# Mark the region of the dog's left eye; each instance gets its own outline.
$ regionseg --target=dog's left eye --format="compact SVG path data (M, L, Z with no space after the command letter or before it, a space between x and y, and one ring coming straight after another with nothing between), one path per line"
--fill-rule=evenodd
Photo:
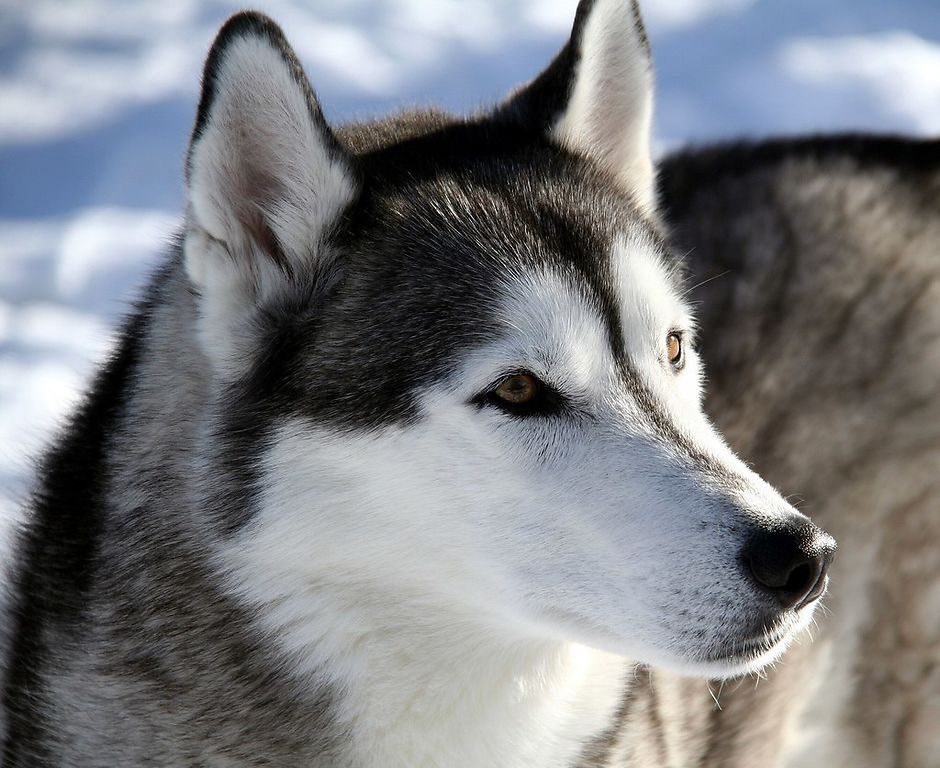
M667 357L671 365L677 368L681 366L683 355L683 348L681 335L677 332L673 332L668 335L666 340L667 344Z

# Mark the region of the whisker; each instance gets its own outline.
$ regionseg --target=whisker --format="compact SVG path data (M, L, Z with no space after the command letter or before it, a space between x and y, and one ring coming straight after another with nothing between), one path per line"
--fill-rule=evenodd
M685 298L690 293L695 290L712 281L727 275L731 273L731 268L718 274L701 281L686 290L681 296L681 298Z
M715 706L718 711L723 711L719 700L721 693L723 685L723 680L719 687L717 696L712 689L710 683L705 683L709 693L715 704Z

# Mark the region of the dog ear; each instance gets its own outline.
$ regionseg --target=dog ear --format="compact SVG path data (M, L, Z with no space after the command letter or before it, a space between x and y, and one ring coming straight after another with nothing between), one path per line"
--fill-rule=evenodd
M615 175L632 194L642 208L651 212L655 207L655 179L651 151L651 129L653 109L653 74L649 44L636 0L582 0L578 6L570 40L541 75L513 95L497 112L497 116L514 120L545 134L569 149L587 156Z
M197 118L187 158L188 219L184 247L186 272L200 295L201 334L209 356L223 369L237 371L245 362L244 338L249 335L254 312L279 296L313 281L329 268L328 239L332 228L357 193L353 164L333 135L297 58L277 25L262 14L247 12L234 15L220 30L207 58Z

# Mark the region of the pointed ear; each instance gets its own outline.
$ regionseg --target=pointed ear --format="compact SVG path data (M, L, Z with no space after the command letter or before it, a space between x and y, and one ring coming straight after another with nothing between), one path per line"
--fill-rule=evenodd
M498 111L497 116L516 120L547 135L563 146L589 157L614 174L631 193L642 208L651 212L655 207L655 181L651 151L651 131L653 108L653 75L649 42L640 15L637 0L582 0L578 7L570 40L546 70L538 77L511 97Z
M328 241L331 230L358 190L352 160L345 154L327 124L299 62L276 23L259 13L245 12L232 17L221 29L208 55L197 117L187 159L188 217L184 248L186 271L200 295L201 334L207 351L219 368L235 374L244 364L254 315L265 304L312 281L329 267Z

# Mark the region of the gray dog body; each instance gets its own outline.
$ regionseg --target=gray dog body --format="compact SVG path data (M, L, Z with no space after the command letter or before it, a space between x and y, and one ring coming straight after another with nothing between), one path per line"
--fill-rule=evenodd
M189 200L184 231L125 326L118 348L43 464L29 521L18 540L3 683L4 766L396 766L755 765L783 759L788 725L825 701L848 718L832 728L851 742L809 741L813 755L872 757L862 738L875 719L849 701L861 683L825 653L835 643L857 655L896 641L877 633L856 643L865 621L852 613L756 689L726 691L720 701L737 712L734 725L708 711L706 679L761 671L805 631L825 584L835 543L735 456L701 411L701 356L711 375L709 410L731 439L774 483L827 500L818 517L847 541L874 535L903 496L886 492L884 506L854 504L867 533L852 532L844 507L856 489L897 469L891 460L936 447L936 404L909 335L914 326L936 341L937 260L926 255L931 238L914 231L896 256L886 234L919 220L923 233L937 229L937 146L930 143L844 141L711 150L667 159L657 188L649 147L652 83L648 45L634 5L602 0L580 5L571 40L545 72L490 113L464 120L429 111L333 131L279 28L257 13L229 20L210 52L187 168ZM910 517L919 520L936 495L932 478L916 463L905 467ZM910 755L928 754L930 738L901 703L891 716ZM897 429L872 433L849 415L871 392ZM811 693L819 669L840 676L838 696ZM858 224L880 184L894 193L869 223ZM728 270L733 274L701 285L698 328L685 288ZM904 700L936 707L936 698L912 681ZM870 553L848 557L848 568L889 566ZM877 295L881 313L857 312L861 295ZM920 553L917 573L936 576L936 561ZM937 642L927 620L912 643ZM673 253L690 251L687 283ZM832 606L851 604L848 584ZM898 271L894 289L877 280Z

